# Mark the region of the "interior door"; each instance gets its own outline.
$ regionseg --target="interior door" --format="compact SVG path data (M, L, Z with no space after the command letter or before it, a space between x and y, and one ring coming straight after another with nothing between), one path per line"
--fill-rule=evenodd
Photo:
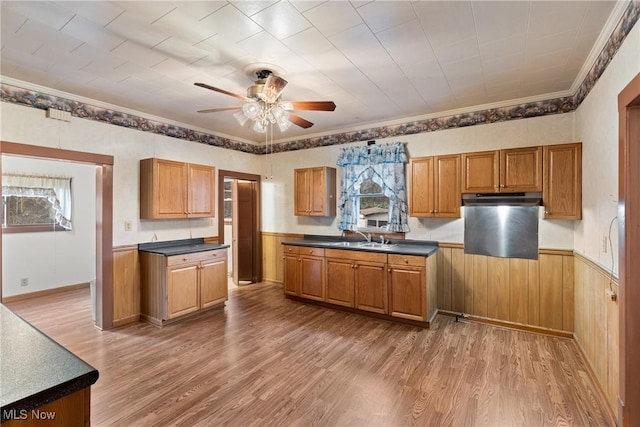
M234 263L233 274L233 280L236 285L243 281L254 282L256 279L256 271L254 263L254 231L255 217L256 213L254 203L255 182L244 180L234 180L232 186L232 250Z

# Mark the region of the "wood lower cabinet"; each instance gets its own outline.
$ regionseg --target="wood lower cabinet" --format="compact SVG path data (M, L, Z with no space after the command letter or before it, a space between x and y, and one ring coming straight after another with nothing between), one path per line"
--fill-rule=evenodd
M543 202L546 219L581 219L582 207L581 191L582 187L582 170L581 143L544 146L544 179Z
M198 218L215 216L215 168L211 166L193 164L154 158L140 160L140 218L147 219Z
M388 261L389 286L390 290L390 312L391 316L421 321L428 321L430 317L434 314L435 301L432 303L431 312L429 310L427 290L430 285L435 287L435 283L429 284L427 278L427 261L431 260L435 260L435 256L427 258L417 256L390 254Z
M325 253L327 257L327 302L344 306L353 307L361 310L384 314L388 314L388 295L386 271L387 255L382 253L327 249Z
M141 275L141 318L161 327L166 322L203 309L223 304L228 299L227 260L227 249L222 249L170 256L146 252L140 252Z
M325 266L324 249L318 248L289 246L285 246L284 251L284 294L300 296L310 299L323 301L325 298Z
M436 254L427 257L352 250L284 245L284 293L291 296L328 303L334 306L349 308L361 313L374 313L390 320L415 321L426 327L437 311Z

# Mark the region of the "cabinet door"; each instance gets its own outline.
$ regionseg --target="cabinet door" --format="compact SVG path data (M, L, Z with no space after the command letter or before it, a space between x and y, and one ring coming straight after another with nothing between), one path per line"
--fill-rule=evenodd
M581 219L581 191L582 187L581 160L581 144L562 144L564 145L545 146L543 150L544 154L544 179L543 202L545 210L545 219Z
M390 265L389 270L390 304L390 313L392 316L421 321L426 321L426 296L425 267Z
M170 319L199 310L198 283L199 270L198 268L199 264L194 264L167 268L167 293L166 310L164 320Z
M432 217L434 213L434 184L433 179L434 175L433 171L434 157L422 157L420 158L414 158L410 159L410 174L409 215L415 217ZM459 178L455 181L459 182Z
M460 183L461 176L460 165L460 155L439 156L435 157L434 162L434 178L433 182L434 194L434 216L439 217L457 218L460 217L461 196Z
M462 193L478 193L495 192L499 191L499 151L488 151L486 152L466 153L462 154L462 165L463 169L462 178Z
M140 218L148 219L185 218L187 205L187 167L185 163L159 159L149 158L140 161Z
M326 302L349 307L354 307L354 261L346 259L340 259L328 258L326 261L326 281L327 285L326 292Z
M303 297L321 301L325 299L325 285L324 281L325 273L325 265L323 257L318 257L300 256L300 295Z
M214 204L215 186L215 167L190 164L188 166L188 207L187 211L189 217L214 217L215 203Z
M308 169L296 169L294 172L294 215L303 216L309 215L310 209L310 185L309 176L310 174Z
M538 192L542 191L542 162L543 152L542 147L529 147L525 148L500 150L500 192Z
M300 259L297 253L293 254L289 254L285 253L284 257L284 293L291 295L300 295L300 291L299 274L300 269L299 267Z
M359 309L384 314L388 314L388 296L386 263L374 263L358 261L354 268L355 274L356 303L355 307Z
M222 257L218 259L205 262L200 265L200 304L201 308L205 308L222 303L228 299L227 257Z

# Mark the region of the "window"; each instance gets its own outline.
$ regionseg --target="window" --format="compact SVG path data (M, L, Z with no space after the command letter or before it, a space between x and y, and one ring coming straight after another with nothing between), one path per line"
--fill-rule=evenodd
M374 182L370 177L362 181L359 193L358 200L358 211L359 213L358 228L372 228L378 230L386 230L387 228L389 213L389 198L383 194L381 186Z
M1 215L3 231L8 232L55 231L71 230L71 177L65 177L30 174L4 173L2 177L2 211Z

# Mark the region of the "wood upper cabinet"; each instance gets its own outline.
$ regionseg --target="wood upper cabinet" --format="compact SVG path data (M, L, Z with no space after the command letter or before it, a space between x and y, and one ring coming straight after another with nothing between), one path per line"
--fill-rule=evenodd
M140 160L140 218L147 219L191 218L198 217L215 217L215 167L152 158Z
M336 216L336 169L328 167L315 167L315 168L294 169L294 214L297 216Z
M324 301L325 297L325 266L324 249L320 248L288 246L284 246L284 294L300 296L310 299Z
M411 186L409 196L409 202L410 216L419 217L448 217L453 218L460 217L461 192L460 185L461 174L460 169L461 156L459 154L451 155L415 158L410 159L410 178Z
M581 143L544 146L544 179L543 202L545 212L544 217L548 219L581 219L582 207L581 193L582 187L582 170Z
M542 192L542 174L543 170L542 153L542 147L527 147L523 148L508 149L462 154L462 164L463 168L462 181L462 193L526 192Z

